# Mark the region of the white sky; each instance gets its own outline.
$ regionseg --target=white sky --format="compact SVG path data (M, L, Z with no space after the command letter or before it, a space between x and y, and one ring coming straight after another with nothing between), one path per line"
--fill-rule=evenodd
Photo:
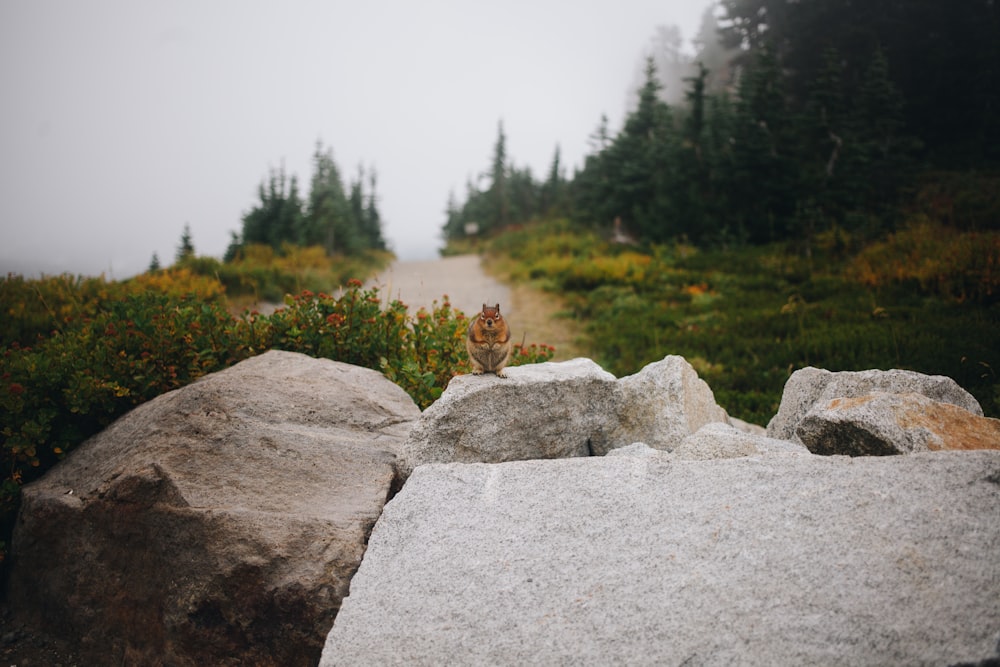
M285 165L307 196L315 141L330 146L346 182L362 162L377 169L385 236L402 260L436 257L449 191L464 199L466 178L488 169L499 120L504 122L509 159L543 178L558 143L569 175L587 152L587 140L605 112L615 132L623 121L627 90L657 25L678 24L688 47L710 0L509 0L501 3L466 0L249 1L181 0L0 0L0 271L30 274L67 272L123 278L145 270L154 251L164 265L172 262L184 224L189 222L197 253L221 256L243 216L257 201L256 189L271 167Z

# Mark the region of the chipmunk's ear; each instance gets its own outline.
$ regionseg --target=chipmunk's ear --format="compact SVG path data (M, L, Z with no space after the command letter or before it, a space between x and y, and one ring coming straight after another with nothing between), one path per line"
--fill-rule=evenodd
M500 309L500 306L498 302L495 307L495 309L498 313Z

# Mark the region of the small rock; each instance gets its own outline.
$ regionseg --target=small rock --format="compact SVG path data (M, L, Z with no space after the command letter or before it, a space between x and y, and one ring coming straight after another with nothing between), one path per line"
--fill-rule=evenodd
M769 437L787 440L797 440L796 429L799 423L818 402L826 403L837 398L855 398L876 392L893 393L919 393L937 402L953 404L979 416L983 415L982 408L973 396L963 389L952 379L946 376L928 375L900 369L833 372L822 369L808 367L794 372L786 383L778 412L768 424L767 433Z
M723 423L708 423L695 433L686 437L677 448L673 449L673 454L680 459L701 460L731 458L777 452L788 453L809 454L809 450L801 444L748 433Z
M637 442L629 445L611 450L605 455L608 457L624 457L647 458L666 455L668 453L651 448L644 443Z
M876 392L867 395L850 398L836 398L826 402L817 402L796 427L797 438L815 454L862 456L904 454L920 451L990 449L1000 449L1000 420L983 417L951 404L938 402L916 393L895 394Z

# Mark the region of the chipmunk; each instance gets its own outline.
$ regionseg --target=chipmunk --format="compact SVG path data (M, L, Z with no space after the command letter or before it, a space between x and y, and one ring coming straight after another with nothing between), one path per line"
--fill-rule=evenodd
M509 328L500 313L499 303L492 307L483 304L482 313L469 326L466 345L475 376L487 372L492 372L501 378L508 377L504 369L510 360L513 346Z

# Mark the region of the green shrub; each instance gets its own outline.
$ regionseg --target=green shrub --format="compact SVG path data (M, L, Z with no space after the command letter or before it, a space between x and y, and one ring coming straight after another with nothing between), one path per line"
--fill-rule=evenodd
M0 460L4 468L0 492L0 535L10 532L21 484L34 480L88 437L97 433L129 409L162 393L182 386L207 373L220 370L256 352L252 324L232 318L221 304L148 292L107 303L92 317L84 317L29 348L15 343L0 348Z
M233 318L210 282L184 268L125 283L73 281L65 277L40 281L9 280L4 285L5 310L34 317L29 327L9 327L10 337L29 337L37 342L30 347L15 339L0 344L0 466L0 562L4 537L10 535L22 484L37 478L74 448L136 405L272 347L375 368L405 389L422 409L438 398L452 376L468 370L464 341L469 319L446 301L411 316L399 300L382 303L377 289L363 289L361 281L351 280L338 296L306 291L286 299L286 306L267 317L250 311ZM535 344L515 349L515 363L534 363L552 358L553 348ZM49 305L42 311L25 306L18 310L18 298L44 294ZM176 296L177 285L209 289L199 296Z
M430 313L422 308L411 316L405 304L395 299L383 303L376 287L364 289L360 281L352 279L339 297L308 292L286 299L286 308L276 311L269 319L271 342L273 347L336 360L377 369L408 392L422 410L440 396L453 376L470 371L465 344L469 319L460 311L453 309L446 296L441 304L435 302ZM545 361L551 358L554 350L549 346L533 344L525 347L515 346L513 365Z
M71 325L80 318L93 316L101 306L112 298L110 284L103 277L85 278L67 274L34 280L11 274L0 280L0 344L7 345L17 343L23 346L32 345L40 338Z
M1000 382L994 370L1000 363L1000 312L991 301L997 292L996 269L1000 262L991 233L973 234L920 229L902 232L882 244L871 245L853 260L842 243L817 244L810 256L783 244L702 252L684 244L655 246L648 253L605 243L585 229L574 236L558 222L525 227L494 240L490 253L505 273L525 277L560 294L587 332L593 358L619 378L671 353L687 357L714 391L718 402L734 416L765 425L777 410L785 382L794 370L811 364L835 371L895 367L951 376L980 400L987 415L1000 416ZM859 261L879 276L904 272L905 279L868 280L858 271Z

